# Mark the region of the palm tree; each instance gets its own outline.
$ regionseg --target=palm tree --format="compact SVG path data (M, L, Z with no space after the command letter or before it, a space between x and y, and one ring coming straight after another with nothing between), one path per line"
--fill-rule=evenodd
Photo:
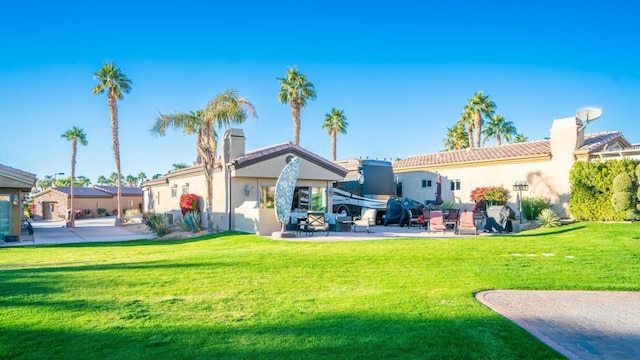
M483 143L487 141L490 138L495 137L497 145L501 145L501 141L503 137L507 141L511 141L512 137L514 137L517 133L516 129L512 121L505 121L504 116L500 114L495 114L497 115L492 116L483 131L483 133L485 136Z
M312 100L316 98L316 93L314 87L314 85L307 80L306 76L298 72L296 68L287 69L286 78L276 78L281 81L281 86L278 92L278 99L283 104L290 104L293 121L293 143L299 146L299 137L301 125L300 120L300 115L301 109L305 107L307 103L307 100Z
M198 143L202 145L203 141L202 137L203 135L202 124L205 122L203 118L204 114L203 110L199 110L182 113L178 112L171 114L160 114L157 118L150 131L152 135L164 135L167 127L173 128L175 130L182 129L185 135L189 135L196 134L196 163L200 164L202 161Z
M481 138L483 121L483 117L490 118L494 114L496 106L494 102L489 99L489 95L484 95L482 91L479 91L474 94L472 98L468 100L469 102L468 104L473 114L474 130L474 142L476 147L481 147Z
M138 181L137 177L136 177L132 175L127 175L125 179L126 179L126 181L127 185L131 187L135 187L137 185L137 181Z
M460 119L458 121L458 125L462 127L466 132L468 140L466 142L469 148L473 148L474 123L473 110L470 105L465 105L463 108Z
M100 185L103 185L107 183L108 181L106 177L102 175L101 175L97 178L96 182Z
M114 186L118 186L119 180L119 178L118 173L114 172L112 172L106 182L107 185Z
M445 150L458 150L470 147L469 146L469 138L466 132L466 127L463 122L459 122L454 126L447 129L447 133L446 137L443 141L445 146Z
M521 133L516 135L513 141L513 143L518 143L527 142L528 140L528 138L522 134Z
M87 137L83 129L78 128L74 126L61 135L61 137L67 140L72 142L71 170L70 183L70 218L67 224L68 227L75 227L74 194L75 170L77 147L78 142L82 145L87 145Z
M175 171L188 168L190 166L185 163L175 163L173 164L172 165L173 171Z
M77 177L76 176L75 183L76 184L81 187L85 187L91 184L91 180L86 177L81 175Z
M331 142L332 160L336 162L336 151L337 133L339 132L343 134L347 133L348 122L347 122L345 117L343 111L335 108L332 108L330 112L325 115L325 121L322 126L322 129L327 130L327 131L331 138Z
M147 177L146 174L144 172L140 172L137 177L137 178L140 183L140 185L149 179Z
M132 81L123 73L117 68L113 62L103 62L102 68L93 75L99 83L92 88L92 94L96 95L106 92L110 112L112 135L112 144L117 174L117 217L115 222L116 226L122 225L121 187L121 169L119 149L118 128L118 114L117 101L122 99L125 94L131 92L131 85Z
M165 115L161 114L156 120L150 131L154 135L164 135L167 128L182 129L184 134L191 134L196 133L196 146L198 155L203 165L207 185L206 208L208 223L208 230L213 233L213 221L211 212L213 200L213 174L217 149L217 141L216 130L234 124L244 123L248 117L257 118L257 114L253 105L249 100L243 97L239 97L236 90L229 89L213 98L202 111Z

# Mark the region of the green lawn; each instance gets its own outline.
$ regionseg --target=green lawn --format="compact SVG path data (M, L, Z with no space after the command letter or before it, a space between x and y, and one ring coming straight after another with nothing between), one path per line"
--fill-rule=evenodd
M302 359L327 358L361 359L384 358L545 359L562 357L513 324L474 300L473 293L488 289L531 289L640 290L640 224L579 223L550 230L533 230L516 236L433 239L395 239L330 243L283 242L251 235L230 234L180 241L144 241L40 247L0 247L0 359L197 359L247 358Z

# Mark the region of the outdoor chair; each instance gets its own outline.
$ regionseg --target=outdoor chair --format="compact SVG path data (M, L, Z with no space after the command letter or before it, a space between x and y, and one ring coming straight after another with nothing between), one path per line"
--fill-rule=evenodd
M376 216L377 212L376 209L367 209L362 212L362 216L358 219L354 219L352 226L352 231L356 233L357 227L365 227L367 232L370 232L370 226L375 225Z
M327 237L329 233L329 225L326 220L325 213L321 212L307 212L307 219L306 223L305 228L307 235L313 235L317 231L322 231L326 232Z
M457 232L457 228L460 214L460 210L458 209L450 209L445 219L444 220L445 226L449 229L453 230L454 233Z
M430 216L430 211L432 210L425 209L424 208L422 212L423 218L423 227L426 229L428 229L429 222Z
M459 236L465 233L469 233L477 236L477 230L474 218L474 212L466 211L462 213L461 212L458 226L457 228Z
M444 218L443 213L442 211L430 211L429 216L429 231L441 231L445 232L447 228L444 222Z

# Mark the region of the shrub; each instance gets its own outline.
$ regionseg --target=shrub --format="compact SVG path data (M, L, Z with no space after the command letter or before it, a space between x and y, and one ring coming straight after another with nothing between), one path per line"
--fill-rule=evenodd
M541 227L547 228L550 227L556 227L560 225L560 220L559 218L553 209L552 209L546 208L548 209L543 209L537 219Z
M440 205L440 209L445 210L454 209L455 207L455 202L446 200L448 201L442 201L444 202Z
M162 215L154 214L149 217L145 222L145 224L149 229L155 233L160 237L166 235L169 231L169 224L167 216L163 214Z
M197 195L189 193L190 194L182 194L180 197L180 206L183 216L188 212L199 212L198 203L198 199Z
M619 174L614 178L613 183L613 191L616 192L629 192L633 190L633 181L632 176L628 173L624 172Z
M195 233L201 230L200 223L200 213L196 212L188 211L183 217L176 220L176 223L182 228L187 231L191 231Z
M613 210L618 211L625 212L631 209L635 208L634 200L632 193L625 191L619 191L614 193L611 200L612 202Z
M545 199L541 197L528 197L522 199L522 211L523 217L527 220L532 220L536 219L543 209L549 208Z
M125 223L131 221L131 219L138 217L140 215L140 211L137 209L128 209L130 210L125 210L124 221Z
M108 214L107 215L107 210L104 208L98 208L97 210L98 216L107 216Z
M471 195L471 200L476 203L476 208L474 211L484 210L488 204L502 205L506 204L509 196L508 190L503 187L493 186L495 187L480 187L472 190Z

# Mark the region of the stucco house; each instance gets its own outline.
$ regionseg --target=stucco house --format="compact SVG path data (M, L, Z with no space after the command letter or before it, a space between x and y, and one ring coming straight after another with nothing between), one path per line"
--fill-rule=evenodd
M402 189L402 195L423 202L435 200L436 178L439 173L442 179L442 196L444 200L454 201L462 209L472 209L475 204L470 201L471 191L478 187L493 186L502 186L511 191L509 204L517 213L519 192L511 190L515 182L526 182L529 191L522 193L522 197L535 196L542 197L550 202L560 217L570 217L568 207L570 192L569 174L574 162L625 157L639 157L640 149L632 144L619 132L604 132L585 135L582 121L574 117L553 120L549 140L543 140L486 147L410 156L394 163L394 172Z
M15 237L16 240L20 240L22 221L24 215L23 198L23 194L30 192L35 185L36 181L36 175L4 165L0 164L0 240L8 240L8 237Z
M48 220L68 220L68 213L70 209L71 202L70 187L54 187L38 193L34 195L33 199L35 206L35 216L41 219ZM74 187L74 210L91 210L91 216L97 216L99 207L105 209L108 214L113 214L113 210L117 210L117 186L100 186L96 185L91 187ZM124 211L130 209L141 209L142 203L142 189L135 187L121 187L121 207Z
M213 179L213 187L212 228L219 230L235 230L262 235L268 235L281 229L276 219L274 207L275 186L280 173L291 157L298 156L301 161L292 207L301 211L331 209L332 203L327 191L335 181L343 180L348 170L340 166L292 143L279 144L251 151L245 151L245 137L242 129L230 129L224 133L221 146L221 156L217 159ZM179 204L180 195L184 193L193 193L199 196L199 207L202 214L202 225L207 226L205 213L206 183L202 165L195 165L188 168L171 172L160 178L143 183L143 210L169 214L170 222L181 215Z

